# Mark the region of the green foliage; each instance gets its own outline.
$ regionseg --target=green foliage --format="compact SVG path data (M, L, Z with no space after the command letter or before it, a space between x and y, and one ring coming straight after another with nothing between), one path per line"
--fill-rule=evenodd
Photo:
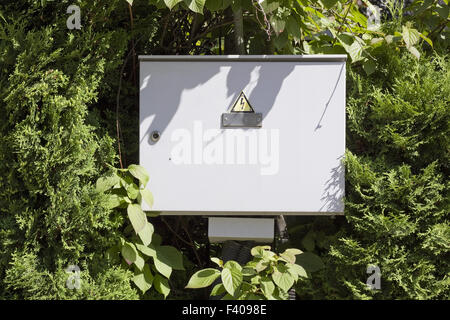
M131 165L124 171L110 168L118 165L117 146L120 141L122 166L138 161L138 67L135 54L219 54L234 53L230 42L234 35L232 10L242 8L246 51L251 54L345 53L349 55L347 97L346 217L311 219L290 227L291 246L305 250L295 260L311 277L300 277L294 286L300 298L353 299L449 299L449 157L449 12L448 1L415 0L407 7L399 6L397 1L388 1L388 11L381 18L382 24L371 29L364 9L354 1L266 0L262 2L222 0L190 1L137 0L77 1L81 9L82 30L66 30L68 1L3 0L0 7L0 132L0 299L124 299L172 297L192 298L192 291L178 291L175 284L184 285L187 281L183 266L191 271L199 268L173 247L164 244L154 230L165 237L174 233L165 229L158 217L150 223L140 207L143 200L152 207L153 195L142 186L148 183L147 174L139 167ZM267 292L284 299L284 290L292 284L292 275L283 268L293 262L292 255L286 252L278 257L277 271L261 279L257 275L275 271L275 267L257 271L231 262L217 270L198 274L204 281L211 272L223 282L212 290L214 295L226 294L246 299L266 297ZM173 218L175 233L195 226L197 238L179 244L174 236L170 243L186 253L195 253L195 261L200 266L210 248L199 220ZM368 290L366 267L373 264L379 265L382 275L381 290ZM80 266L81 289L70 290L65 283L71 275L64 270L70 265ZM364 7L371 7L370 1L364 1Z
M67 288L66 283L70 279L70 274L61 269L51 272L49 270L43 269L39 258L33 253L14 253L11 260L11 265L6 272L3 282L8 293L7 297L10 299L37 299L41 300L54 299L64 300L73 299L77 299L96 300L100 299L129 300L134 300L140 298L137 293L129 284L132 273L119 267L113 266L108 267L104 272L99 273L94 277L88 272L86 267L79 275L80 279L80 288L71 290Z
M74 33L68 31L65 25L66 15L47 14L52 10L65 13L67 3L54 2L45 4L35 1L27 1L27 7L15 1L1 1L0 10L4 15L0 22L0 111L4 116L0 126L0 298L7 299L135 299L139 296L130 283L132 273L116 266L104 254L119 239L124 218L120 213L109 208L107 196L96 191L93 182L107 171L105 164L114 164L116 160L114 141L98 124L101 120L98 113L91 110L108 92L113 84L105 82L121 63L128 39L126 32L121 27L112 32L102 20L99 32L92 26ZM72 290L65 285L69 275L65 271L70 264L81 268L81 288ZM100 20L95 13L99 6L93 5L88 9L85 2L80 2L87 17L90 11L93 24ZM115 9L113 5L105 13Z
M303 298L374 299L448 299L450 295L449 261L450 225L449 169L450 160L450 111L448 98L450 93L450 64L447 56L421 57L419 61L407 55L401 55L393 47L376 57L383 64L368 78L362 70L354 69L349 71L348 84L347 117L346 192L346 221L336 218L332 224L339 227L326 235L326 247L317 249L324 260L325 266L311 281L298 283L297 292ZM369 276L366 272L368 265L377 265L381 271L381 290L368 289L366 281ZM313 229L314 244L319 244L319 230Z
M288 297L288 292L299 279L301 277L308 278L306 270L300 265L296 263L296 255L297 260L305 254L297 249L287 249L278 256L270 250L270 246L258 246L251 249L253 259L243 266L236 262L231 260L224 264L223 261L217 258L212 258L211 261L218 265L220 269L208 268L196 272L190 279L186 288L202 288L210 286L214 281L220 277L221 283L215 285L211 292L211 296L226 295L221 299L253 300L286 300Z
M388 12L383 14L369 0L363 0L363 2L338 0L265 0L261 2L252 0L233 1L215 0L164 0L165 5L170 9L190 10L198 14L208 15L204 9L205 5L211 14L219 16L228 8L235 12L242 8L246 22L246 34L247 50L251 54L260 54L265 41L270 41L272 50L284 54L318 54L348 53L351 63L363 64L365 72L369 75L374 72L377 64L376 53L392 43L400 47L406 47L410 53L419 59L422 46L432 50L434 40L440 43L448 43L443 46L448 47L449 8L448 2L428 1L413 1L406 9L397 1L387 1ZM411 14L405 16L406 11Z
M153 225L147 220L147 216L141 208L143 199L151 207L153 203L153 196L146 186L149 180L149 175L144 167L137 165L131 165L126 169L117 169L113 168L110 176L102 177L97 180L97 191L106 193L110 197L109 208L117 207L125 209L130 223L129 234L129 241L121 236L119 243L108 251L109 255L116 256L120 254L134 272L133 282L144 294L153 287L166 298L170 292L169 279L173 270L184 270L181 253L175 247L161 245L159 237L154 231Z

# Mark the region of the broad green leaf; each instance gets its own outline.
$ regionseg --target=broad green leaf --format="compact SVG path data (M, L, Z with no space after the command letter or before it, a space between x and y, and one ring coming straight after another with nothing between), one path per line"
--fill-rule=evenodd
M254 275L256 276L252 276L250 280L250 283L253 285L259 285L261 281L262 277L259 275Z
M367 75L369 75L373 73L376 69L376 65L374 61L370 59L368 59L363 62L363 68Z
M139 244L137 244L135 245L138 250L145 255L150 257L154 257L156 256L156 252L155 248L151 245L147 246Z
M385 38L386 42L389 44L391 44L393 42L394 36L390 35L387 35Z
M146 226L147 220L145 213L141 209L140 205L136 204L129 204L127 210L128 216L135 232L136 232L137 235Z
M156 233L153 234L152 245L156 246L160 246L162 242L162 240L161 236Z
M409 47L413 46L418 42L420 37L420 33L415 29L407 27L408 26L403 26L403 30L402 34L403 40L404 40L407 47Z
M280 256L282 259L291 264L295 263L296 257L295 259L295 255L289 253L283 252L285 253L281 253Z
M166 5L170 10L177 4L183 0L164 0L164 2Z
M132 279L133 281L140 290L144 293L152 287L153 281L154 279L149 266L150 265L146 264L141 272L135 275Z
M289 44L288 39L288 33L286 32L282 32L282 33L277 35L274 39L273 42L275 46L278 50L282 50L285 46Z
M314 54L314 52L312 48L308 43L307 41L303 41L303 49L306 54Z
M265 279L261 280L261 289L263 292L265 297L269 300L273 300L273 294L275 290L275 285L272 281L272 280L268 278L263 278Z
M426 41L431 47L433 47L433 43L432 40L427 37L421 33L420 32L420 37Z
M153 284L156 290L162 294L163 294L164 298L165 298L169 295L170 291L170 287L167 279L164 278L157 274L158 275L155 275L153 282Z
M287 300L289 297L289 295L287 291L285 291L278 287L276 287L273 294L273 298L276 300Z
M154 228L152 224L148 222L146 222L145 226L138 234L139 237L145 246L149 245L151 242L154 230Z
M339 41L346 50L347 52L347 47L350 47L354 40L354 37L351 35L344 33L340 33L342 34L337 35L337 37Z
M242 282L241 286L238 289L234 296L237 300L248 300L248 296L251 291L253 290L254 286L246 282Z
M297 256L296 260L296 264L297 264L301 266L309 272L314 272L319 270L323 268L324 266L323 262L322 261L318 256L314 254L309 252L305 252L300 255Z
M413 46L409 46L408 48L407 46L408 52L409 50L411 54L412 53L417 59L420 59L421 54L420 53L417 49L417 48Z
M322 3L326 9L329 9L333 7L338 1L339 0L321 0Z
M246 295L244 300L264 300L264 297L263 296L252 293L250 293Z
M144 259L140 256L135 247L132 243L131 243L126 242L122 247L121 252L125 260L129 265L133 263L137 266L139 270L143 269L145 263Z
M120 178L117 175L113 174L113 175L106 177L102 177L97 180L96 185L96 191L99 192L103 192L110 189L114 186L120 182Z
M120 182L123 187L126 191L129 198L132 199L136 199L139 194L139 190L138 186L134 183L132 178L128 176L127 176L124 178L120 179Z
M295 248L289 248L284 251L285 252L291 254L295 256L296 255L302 254L304 252L300 250Z
M252 276L256 274L256 271L252 268L247 266L243 266L245 267L242 270L242 275L245 276Z
M279 8L280 5L279 2L275 1L268 1L266 0L261 3L260 4L266 14L268 14L274 11Z
M184 0L189 9L197 13L203 14L203 9L205 4L205 0Z
M134 263L139 270L142 270L143 269L145 265L145 261L143 257L138 253L137 252L136 261L135 259Z
M165 276L166 278L170 278L170 276L172 272L172 267L163 262L159 260L157 256L155 256L154 258L153 256L154 262L154 264L158 272Z
M302 253L302 251L298 249L290 248L292 249L287 249L282 253L280 255L284 260L292 264L295 263L296 258L295 256Z
M351 36L350 35L341 33L341 34L338 35L337 38L339 41L339 42L348 54L350 54L351 49L350 49L352 44L354 43L354 38Z
M221 276L222 282L226 290L229 294L234 296L237 290L241 284L243 279L241 266L236 262L234 261L229 261L225 263L224 268L222 271Z
M153 194L147 189L142 189L139 191L143 199L149 206L150 207L152 207L154 202Z
M266 261L262 259L259 261L258 261L255 267L255 270L258 272L260 272L266 269L269 265L270 264L269 261Z
M305 269L299 265L295 264L289 264L287 265L288 271L293 277L296 282L299 276L301 277L308 278L307 273Z
M367 16L363 14L360 12L358 7L356 6L351 6L350 13L350 19L360 24L363 28L367 28Z
M195 273L190 279L186 287L184 288L191 288L195 289L198 288L202 288L210 286L221 274L219 270L211 268L206 268Z
M223 1L221 0L206 0L205 3L206 8L212 12L214 12L222 9Z
M445 4L442 4L438 3L435 9L436 11L442 19L448 19L449 17L449 6Z
M115 208L127 202L123 199L125 198L116 194L110 194L108 197L107 209L108 208L110 209Z
M232 1L233 0L206 0L205 5L211 12L213 12L225 9L231 5Z
M135 262L136 261L137 253L136 249L133 244L127 243L126 243L122 246L121 251L123 257L129 265Z
M227 293L221 300L235 300L235 298L231 295Z
M349 48L348 52L352 60L352 62L356 62L361 60L363 59L362 54L363 51L362 40L360 42L359 38L355 37L355 40Z
M222 260L215 257L213 257L212 256L211 261L217 264L218 266L223 267L223 262Z
M276 16L271 16L270 19L270 23L276 34L279 34L283 32L286 25L286 21L281 19Z
M309 231L303 239L302 239L301 243L303 246L307 251L311 251L314 250L315 243L314 240L314 233L310 231Z
M373 47L371 48L375 48L378 47L382 45L384 41L384 39L380 37L375 38L371 39L370 44Z
M224 264L224 268L233 269L235 269L239 271L242 271L242 268L238 262L231 260L229 261L228 261Z
M253 256L262 258L265 250L270 250L271 247L269 246L256 246L251 249L251 255Z
M158 217L161 213L161 211L147 211L145 212L148 217Z
M128 168L129 172L143 184L144 187L144 189L149 180L149 176L147 170L143 167L139 165L130 165Z
M210 296L217 296L222 294L226 292L225 288L222 283L220 283L215 286L214 287L211 292Z
M295 280L293 276L289 273L287 268L283 265L278 265L274 270L273 275L272 273L272 278L275 284L279 287L284 291L287 292L294 284Z
M291 34L296 42L300 42L301 38L301 30L300 25L293 15L289 16L286 24L286 28L289 34Z
M184 270L182 257L181 252L176 249L175 247L169 246L158 246L160 247L155 247L156 251L156 257L160 262L165 264L176 270Z

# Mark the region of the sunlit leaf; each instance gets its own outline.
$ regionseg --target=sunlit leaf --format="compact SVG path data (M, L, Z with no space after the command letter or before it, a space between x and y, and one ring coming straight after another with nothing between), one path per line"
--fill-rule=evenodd
M171 9L177 4L183 0L164 0L164 2L169 9Z
M149 175L147 171L143 166L137 165L130 165L128 168L129 172L142 183L144 187L145 187L149 180Z
M150 270L150 268L148 264L146 264L143 269L142 272L140 272L133 277L132 280L140 290L144 293L149 290L152 286L154 278Z
M156 290L162 294L163 294L164 298L166 298L170 292L170 287L167 279L164 278L157 274L158 275L155 275L153 282L153 284Z
M207 287L213 283L221 274L219 270L211 268L206 268L195 273L190 279L186 287L187 288L202 288Z
M147 220L145 213L141 209L140 205L136 204L129 204L127 210L128 216L135 232L136 232L137 235L146 226Z
M194 11L194 12L203 14L203 9L205 4L205 0L184 0L184 1L190 10Z

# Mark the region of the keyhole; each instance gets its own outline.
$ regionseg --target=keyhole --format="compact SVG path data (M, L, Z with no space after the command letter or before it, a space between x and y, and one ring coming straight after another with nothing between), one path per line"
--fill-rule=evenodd
M150 137L153 142L157 142L159 140L160 136L161 135L159 131L153 131L150 136Z

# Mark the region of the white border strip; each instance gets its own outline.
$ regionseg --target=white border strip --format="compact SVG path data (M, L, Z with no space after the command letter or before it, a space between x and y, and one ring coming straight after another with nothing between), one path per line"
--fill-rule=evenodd
M284 215L307 216L337 216L344 215L344 212L322 212L318 211L314 212L308 212L286 211L230 211L175 211L167 210L169 211L147 210L143 210L146 212L158 212L162 215L187 215L213 216L275 216Z
M218 61L241 62L253 61L270 62L277 62L275 61L284 62L343 62L347 60L347 55L343 54L336 55L139 55L138 57L140 61L192 61L190 62L199 61L207 62L210 61Z

